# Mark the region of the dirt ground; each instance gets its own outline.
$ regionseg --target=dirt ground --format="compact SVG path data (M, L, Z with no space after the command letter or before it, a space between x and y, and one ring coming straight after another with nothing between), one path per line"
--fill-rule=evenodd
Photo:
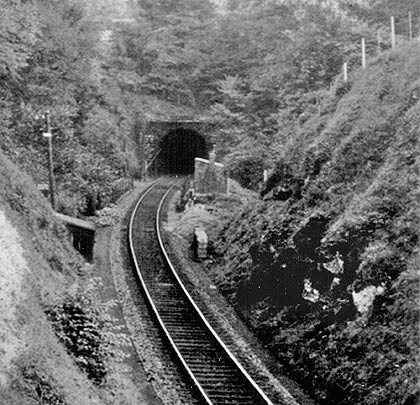
M156 397L149 396L150 390L143 385L137 385L141 388L143 386L146 391L147 404L160 403L164 405L193 405L197 402L191 395L191 390L180 377L179 372L171 354L168 350L166 343L158 332L149 312L146 302L139 290L137 279L130 265L130 260L128 256L126 240L128 220L127 215L140 194L151 182L135 183L135 189L123 197L118 204L119 211L112 225L108 254L112 276L118 300L122 310L134 349L144 371L140 377L144 382L144 376L149 383L149 387L153 387ZM106 245L102 248L106 251Z
M86 263L80 270L80 274L65 274L52 270L43 256L43 252L33 245L34 235L27 229L24 221L12 211L0 207L0 405L33 405L43 403L74 405L161 405L140 362L130 334L127 329L118 299L112 276L110 260L112 226L98 226L96 236L93 264ZM73 358L59 341L45 314L45 308L58 302L65 296L67 292L74 289L87 290L93 293L104 313L106 322L105 331L108 336L113 338L113 356L106 361L108 371L105 384L96 387L88 378L86 374L78 368Z
M148 380L131 337L126 325L121 306L118 299L111 270L110 257L111 250L110 245L111 235L112 231L111 227L103 227L98 229L95 240L94 257L94 266L92 266L92 275L97 281L97 291L99 299L107 309L107 313L112 321L109 323L108 327L112 332L120 337L114 344L118 347L120 354L119 358L113 360L111 367L112 371L107 379L109 387L114 391L116 396L114 403L156 405L161 404Z

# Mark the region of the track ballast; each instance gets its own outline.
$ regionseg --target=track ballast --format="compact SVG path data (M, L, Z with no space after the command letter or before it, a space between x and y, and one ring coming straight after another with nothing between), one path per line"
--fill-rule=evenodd
M191 384L195 393L203 403L216 405L239 404L257 405L262 404L273 404L247 373L213 330L193 301L177 274L165 250L160 233L160 213L164 200L171 194L177 179L159 179L141 197L132 213L129 229L129 238L130 250L136 272L153 315L166 339L175 354L182 371Z

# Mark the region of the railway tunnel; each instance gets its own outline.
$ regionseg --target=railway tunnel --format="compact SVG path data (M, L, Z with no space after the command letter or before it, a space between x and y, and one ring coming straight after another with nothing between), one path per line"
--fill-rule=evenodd
M159 172L169 174L190 174L194 172L194 161L195 157L204 158L208 158L209 146L205 138L195 130L180 128L169 130L161 140L159 146L160 153L157 158L157 165Z

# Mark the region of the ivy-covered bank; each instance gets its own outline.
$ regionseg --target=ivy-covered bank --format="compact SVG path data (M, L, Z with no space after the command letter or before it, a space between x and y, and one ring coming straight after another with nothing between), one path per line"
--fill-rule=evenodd
M297 380L322 404L415 404L419 400L418 377L419 357L418 353L419 241L419 153L418 136L420 129L420 48L417 44L384 54L370 64L365 72L360 71L346 86L337 81L332 94L327 94L313 106L312 113L303 117L296 135L287 142L274 170L261 192L261 200L239 212L235 212L220 230L213 254L217 264L210 267L211 274L248 324L278 357L290 374Z

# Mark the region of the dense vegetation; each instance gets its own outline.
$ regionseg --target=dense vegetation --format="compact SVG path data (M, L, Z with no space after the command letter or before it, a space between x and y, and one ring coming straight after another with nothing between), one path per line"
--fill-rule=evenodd
M143 100L156 101L153 114L166 113L173 111L187 115L204 112L218 122L218 129L213 141L218 157L225 157L231 171L243 185L257 188L264 168L274 168L277 156L283 149L284 143L295 134L301 122L307 119L317 102L334 83L341 71L343 62L347 61L350 72L361 65L360 48L361 38L365 37L367 53L372 56L377 55L377 35L379 31L382 51L390 48L389 16L394 14L399 43L408 41L408 10L415 16L420 15L420 5L413 0L396 3L389 0L374 0L363 2L346 1L342 2L301 0L297 1L232 1L218 2L218 6L206 0L181 2L174 0L156 1L137 1L136 25L121 26L116 47L120 85L132 96L142 94ZM418 35L418 19L413 18L413 32Z
M232 173L245 185L256 188L263 168L272 168L287 139L295 133L295 126L304 119L341 70L343 61L347 61L351 70L360 64L360 39L365 36L369 55L376 52L377 30L382 37L381 49L389 48L389 14L395 15L399 42L408 36L407 12L412 11L414 34L418 33L419 4L414 0L407 0L397 5L389 0L372 0L364 2L309 1L229 1L214 3L208 0L121 1L117 4L104 0L94 3L82 0L40 1L1 0L0 5L4 11L0 17L2 43L0 48L1 102L0 120L3 151L41 183L46 183L47 142L40 134L46 129L43 114L50 110L54 140L54 159L58 190L58 210L76 214L89 214L111 201L129 186L129 177L140 173L134 141L139 127L151 115L183 114L191 116L199 112L212 116L219 126L213 141L219 156L228 156Z
M419 41L408 45L408 10L413 14L413 35L419 36L420 3L416 0L343 0L228 0L214 3L207 0L118 1L48 0L0 0L0 147L7 156L39 182L46 182L47 148L41 133L46 129L43 114L50 110L59 211L76 215L93 213L125 191L140 167L135 151L136 131L149 116L205 113L219 124L213 142L218 156L224 158L232 174L242 185L261 192L261 201L237 215L221 231L214 255L218 265L211 270L223 290L249 324L281 360L287 370L322 403L414 404L420 394L416 391L418 334L415 302L418 295L418 149L420 81ZM20 188L7 194L9 206L38 222L54 239L63 230L27 207ZM374 287L377 295L363 314L353 303L353 294ZM360 72L360 38L365 37L370 67ZM390 52L389 17L395 15L398 49ZM64 266L56 248L50 258L47 247L47 261L60 272ZM349 82L344 84L339 74L345 60L350 68ZM271 177L261 186L263 169L270 169Z
M420 5L416 1L394 2L385 0L362 2L287 2L228 2L224 12L209 9L205 2L187 3L188 13L181 12L178 2L167 1L149 8L140 16L148 21L152 12L161 25L149 23L146 42L154 43L153 53L146 45L136 52L141 89L157 97L168 97L179 105L195 109L208 109L219 124L219 132L214 141L219 156L225 156L231 173L244 185L258 190L264 168L271 168L273 174L262 190L263 201L237 215L222 229L215 247L216 269L211 269L222 289L256 333L267 343L289 371L321 403L411 404L418 400L416 377L418 369L417 345L418 339L416 301L418 294L418 277L415 266L418 259L418 216L416 212L418 167L415 162L418 128L418 44L404 49L408 34L407 11L420 15ZM373 291L378 294L363 313L356 308L352 293ZM389 54L389 15L395 15L399 50ZM359 72L361 37L366 39L370 66L366 72ZM348 61L351 74L346 85L339 76L343 61ZM166 82L157 82L153 72L164 68ZM381 57L377 55L377 31L381 36ZM419 27L415 22L414 32L417 36ZM162 3L167 11L162 18ZM199 16L197 21L186 16ZM166 38L163 46L159 38Z
M88 15L81 1L37 1L1 0L0 33L1 40L0 51L0 121L1 147L6 154L34 177L37 182L45 184L47 177L47 143L41 134L47 130L44 115L49 110L53 136L55 173L58 189L58 209L72 214L90 213L108 202L128 186L122 179L128 176L128 158L136 164L130 143L130 130L134 125L134 116L116 91L114 81L101 69L104 61L100 38L103 27L92 22L92 16Z
M1 273L2 289L1 300L4 306L8 296L12 297L14 311L9 311L10 305L5 307L3 313L1 343L3 360L9 358L12 348L15 359L12 369L1 370L10 377L5 380L3 376L0 386L0 402L7 405L36 404L57 404L86 403L86 398L91 398L92 403L114 403L115 387L110 388L109 375L112 370L109 359L124 356L115 343L124 341L125 336L109 329L112 319L106 312L112 302L99 301L97 291L100 287L97 279L91 279L88 266L72 247L66 227L53 216L48 202L37 189L32 179L0 152L0 211L20 233L16 245L5 245L4 240L10 237L11 229L2 221L1 252L2 271L9 275L8 279ZM27 268L24 280L20 286L10 275L20 273L19 251L25 255L20 258ZM97 390L92 389L89 380L95 384ZM58 340L63 343L63 348L58 344Z
M261 192L265 200L234 215L221 231L214 250L219 266L211 270L220 286L261 339L267 343L293 377L299 381L323 404L414 404L420 398L417 385L418 369L418 312L419 276L418 271L419 249L419 155L418 135L420 126L419 79L420 47L416 44L381 56L371 63L366 72L359 72L345 89L338 83L333 94L324 96L314 107L315 111L284 148L271 177ZM353 294L373 289L376 294L362 309L355 306Z

